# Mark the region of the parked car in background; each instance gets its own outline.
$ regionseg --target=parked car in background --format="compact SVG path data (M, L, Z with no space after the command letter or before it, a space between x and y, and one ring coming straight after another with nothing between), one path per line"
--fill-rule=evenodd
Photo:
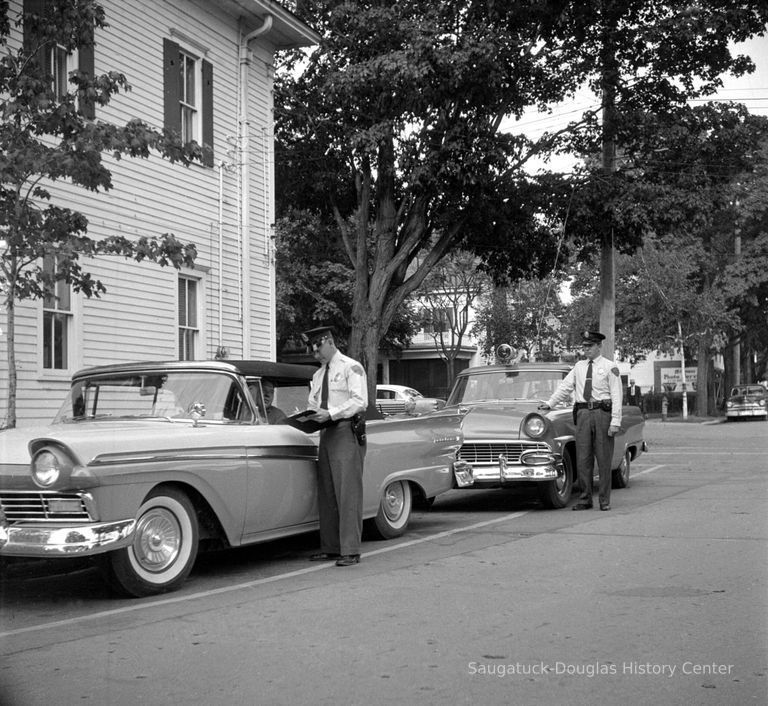
M768 419L768 390L762 385L756 384L734 386L731 390L730 395L726 403L726 421L748 418Z
M274 405L289 415L305 409L313 367L256 361L176 361L111 365L83 370L73 376L69 395L49 427L0 431L0 556L57 558L96 556L110 584L130 596L146 596L178 588L190 572L201 544L228 547L257 543L317 529L316 470L318 433L306 433L288 423L269 424L261 384L268 379L274 386ZM429 500L451 488L461 442L460 419L455 409L424 417L406 417L368 422L364 484L364 517L372 532L385 539L401 535L408 525L414 496Z
M568 503L576 480L575 426L571 406L561 407L545 412L537 409L539 402L548 400L572 366L559 363L510 363L469 368L459 373L447 402L446 410L455 409L463 416L462 431L464 439L458 457L469 465L455 474L458 488L499 488L526 485L535 486L544 505L553 508L562 508ZM644 437L644 417L638 407L623 406L622 432L615 437L615 449L612 463L614 488L626 488L629 482L631 464L646 448Z
M377 384L376 408L382 415L406 414L417 415L441 409L445 406L445 400L437 398L427 398L415 389L401 385Z

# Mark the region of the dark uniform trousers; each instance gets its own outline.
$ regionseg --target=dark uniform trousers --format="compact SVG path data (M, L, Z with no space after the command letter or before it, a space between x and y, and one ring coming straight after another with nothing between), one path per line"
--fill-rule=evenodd
M614 447L614 437L608 435L611 419L611 413L596 407L592 410L585 408L577 410L576 431L576 446L577 468L581 489L580 502L592 504L594 460L597 461L599 472L599 503L604 504L610 504L610 499L612 475L611 464Z
M365 445L358 444L347 418L322 430L320 434L318 465L318 501L320 525L320 551L331 554L352 555L360 554L363 502L363 468Z

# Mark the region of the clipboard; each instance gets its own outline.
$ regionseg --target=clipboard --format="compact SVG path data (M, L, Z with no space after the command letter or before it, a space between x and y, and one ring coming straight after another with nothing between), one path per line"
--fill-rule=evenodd
M313 433L333 423L320 423L314 420L315 414L314 410L307 409L290 416L285 420L285 423L308 434Z

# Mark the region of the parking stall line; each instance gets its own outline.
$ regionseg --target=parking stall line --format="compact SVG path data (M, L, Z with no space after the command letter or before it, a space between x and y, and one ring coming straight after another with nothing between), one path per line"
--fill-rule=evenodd
M636 478L636 477L651 473L666 467L663 463L662 465L657 465L647 469L640 471L635 471L634 469L631 471L630 478Z
M181 596L176 596L144 602L134 603L130 605L81 616L0 632L0 639L40 631L74 625L82 622L113 617L134 612L223 594L267 584L328 569L334 566L333 562L313 566L255 580ZM403 549L465 532L472 531L527 515L530 511L521 511L476 523L468 526L445 531L367 552L361 556L368 557Z

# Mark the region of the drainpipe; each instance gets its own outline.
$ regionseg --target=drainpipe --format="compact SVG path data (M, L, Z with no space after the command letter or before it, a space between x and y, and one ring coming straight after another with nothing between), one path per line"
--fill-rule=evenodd
M223 306L222 302L223 296L223 199L224 201L223 187L224 181L223 177L225 166L225 162L219 161L219 182L218 205L218 252L217 254L218 262L218 344L217 353L220 353L223 345Z
M248 45L254 39L270 31L273 23L272 15L267 14L261 26L242 37L239 49L240 87L239 152L241 176L240 213L241 283L241 305L243 358L247 359L251 357L250 255L249 232L250 223L249 208L250 188L249 121L248 98L250 59Z

